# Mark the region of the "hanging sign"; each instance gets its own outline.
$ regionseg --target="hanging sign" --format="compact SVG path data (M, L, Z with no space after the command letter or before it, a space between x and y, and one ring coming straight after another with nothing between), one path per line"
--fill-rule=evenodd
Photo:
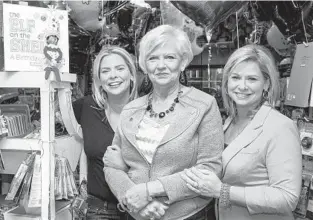
M45 8L3 3L3 26L4 48L4 71L46 71L48 66L48 68L56 66L60 72L69 72L69 60L68 15L67 11L58 10L53 7ZM51 57L50 61L59 65L47 64L47 57ZM47 45L50 49L53 41L53 49L47 53ZM62 52L57 54L56 51L61 51Z

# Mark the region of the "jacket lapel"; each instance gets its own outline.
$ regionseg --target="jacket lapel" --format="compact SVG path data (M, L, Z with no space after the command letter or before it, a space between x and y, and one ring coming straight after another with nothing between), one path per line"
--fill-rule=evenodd
M189 105L181 105L181 108L182 106L184 112L181 113L177 115L175 119L168 129L163 138L160 144L161 145L162 145L171 140L175 138L185 131L196 119L199 115L199 110L196 109L196 108Z
M225 173L226 168L227 170L227 166L232 159L244 148L256 139L262 132L263 128L263 124L265 120L271 109L272 108L266 105L263 105L256 114L252 120L249 124L229 145L224 151L223 154L223 176ZM224 131L226 131L232 120L232 118L225 120Z
M125 136L131 144L137 148L136 134L138 133L138 127L140 123L143 118L146 111L146 106L144 102L139 108L134 108L134 110L129 113L128 118L127 115L124 119L122 129Z

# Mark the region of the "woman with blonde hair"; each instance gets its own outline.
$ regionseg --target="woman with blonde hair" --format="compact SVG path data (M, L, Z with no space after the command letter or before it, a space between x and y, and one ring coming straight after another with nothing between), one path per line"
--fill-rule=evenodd
M186 171L182 176L189 188L199 195L207 197L214 197L219 199L218 214L220 220L269 220L294 220L293 213L299 198L301 186L302 162L300 140L297 128L293 121L274 109L279 92L278 72L273 57L267 48L257 45L247 45L236 50L229 58L224 68L222 87L222 93L225 107L229 115L224 124L224 131L225 149L222 155L223 170L221 179L210 171L193 168Z
M87 188L89 209L87 215L87 219L95 218L96 219L102 218L109 219L122 219L122 215L117 209L117 200L110 190L107 184L102 170L104 165L103 164L102 158L108 147L112 142L120 116L121 111L126 104L137 97L137 89L136 70L133 58L127 51L122 48L115 46L108 46L103 48L96 57L93 64L93 94L78 100L73 104L75 115L82 128L84 143L84 150L82 151L80 167L81 177L81 181L85 177L87 181ZM123 164L114 164L115 166L123 168Z

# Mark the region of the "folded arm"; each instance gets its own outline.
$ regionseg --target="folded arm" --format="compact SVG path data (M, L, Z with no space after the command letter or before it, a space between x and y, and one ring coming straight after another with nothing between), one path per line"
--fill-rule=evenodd
M105 176L106 181L108 184L112 192L118 200L121 203L127 191L131 188L136 185L129 177L126 171L120 169L109 167L104 167L103 169ZM121 134L122 136L121 129L121 124L119 123L116 130L114 138L112 142L112 146L113 145L121 146L122 142L121 141Z
M198 148L197 161L195 167L200 167L204 169L210 170L217 174L220 178L222 168L221 161L221 156L223 148L223 139L222 122L218 107L215 100L213 100L207 111L204 116L198 128ZM169 199L165 202L169 204L174 202L186 199L195 197L199 195L188 188L185 181L182 179L181 174L183 171L166 176L158 178L158 183L154 183L162 186L154 187L154 189L161 189L163 188L164 192L156 192L157 195L166 195Z

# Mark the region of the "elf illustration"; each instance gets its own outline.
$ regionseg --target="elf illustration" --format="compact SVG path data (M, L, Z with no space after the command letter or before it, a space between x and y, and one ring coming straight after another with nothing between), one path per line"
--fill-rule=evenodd
M45 64L47 65L44 70L45 72L45 79L47 80L52 72L53 73L54 73L56 81L61 81L60 74L60 69L63 64L63 54L61 50L58 45L58 43L60 36L60 26L59 22L56 18L56 17L52 16L48 21L48 26L46 30L45 37L46 35L46 45L44 48L44 52L43 50L46 59Z

